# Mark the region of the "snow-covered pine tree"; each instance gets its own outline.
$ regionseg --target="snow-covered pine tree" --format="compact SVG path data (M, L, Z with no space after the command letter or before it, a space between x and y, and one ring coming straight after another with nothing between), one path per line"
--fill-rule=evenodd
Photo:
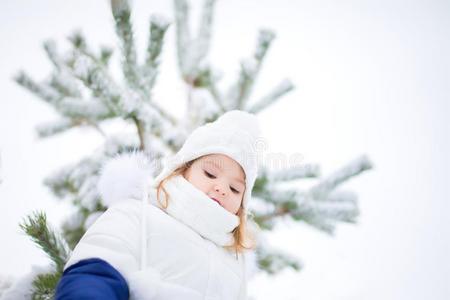
M112 48L101 48L98 52L92 49L82 33L76 32L70 36L71 51L63 54L59 52L54 41L45 41L44 48L54 68L48 79L38 82L22 71L15 78L17 83L53 107L59 115L59 119L38 126L37 131L42 138L64 133L73 128L86 126L98 131L104 136L104 145L94 153L75 164L64 167L45 179L45 183L57 197L70 202L76 207L76 213L63 224L62 231L63 237L59 237L49 228L44 214L32 215L20 225L48 255L54 263L51 272L36 272L31 293L34 299L51 299L63 265L70 252L88 227L106 209L98 195L96 189L100 167L105 160L119 153L141 150L154 159L159 159L177 151L191 130L200 125L214 120L228 110L239 109L257 113L265 109L294 88L290 80L282 80L263 98L250 101L257 78L267 53L275 37L271 30L260 30L253 55L242 61L236 82L225 91L219 90L218 85L219 77L210 64L208 58L215 0L204 0L198 32L194 34L190 29L189 16L190 12L187 0L174 0L174 4L177 56L181 79L188 87L186 116L178 120L151 97L159 71L159 63L165 34L170 24L164 17L153 15L150 22L148 43L144 59L140 60L136 52L130 5L127 0L111 0L111 8L118 40L124 82L119 82L110 72L109 63L113 53ZM358 215L357 197L354 193L337 189L343 182L371 168L371 163L365 155L349 163L330 175L321 177L318 165L303 165L275 171L264 168L253 189L254 200L251 209L255 221L263 231L270 231L281 218L288 218L296 222L305 222L326 233L333 234L336 224L340 222L355 223ZM287 266L300 271L302 264L298 259L272 248L262 240L256 252L260 270L275 274ZM110 119L119 119L136 127L136 135L124 134L106 135L102 130L102 123ZM316 184L308 189L282 187L284 183L304 178L317 178ZM208 91L209 97L196 97L196 90Z

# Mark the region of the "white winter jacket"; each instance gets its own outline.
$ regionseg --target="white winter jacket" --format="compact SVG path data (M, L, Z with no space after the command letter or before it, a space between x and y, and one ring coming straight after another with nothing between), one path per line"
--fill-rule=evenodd
M173 201L173 211L165 211L155 205L155 191L150 189L148 201L142 202L142 193L136 190L136 183L127 182L125 189L129 189L128 198L126 190L119 193L124 197L112 206L93 223L79 242L65 267L66 268L84 259L93 258L103 259L120 272L128 283L131 299L163 300L178 299L232 300L246 298L246 281L244 256L224 249L223 245L230 236L230 232L236 225L229 226L233 219L229 217L226 212L213 201L197 200L200 191L187 187L183 179L178 179L180 184L168 189L171 198L181 197L181 201ZM112 184L129 180L126 173L106 172L103 179Z

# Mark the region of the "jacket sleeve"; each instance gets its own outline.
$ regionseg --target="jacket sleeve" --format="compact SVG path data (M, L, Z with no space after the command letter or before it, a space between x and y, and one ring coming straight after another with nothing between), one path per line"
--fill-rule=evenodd
M191 300L198 300L203 299L202 294L195 290L165 281L156 269L149 267L144 270L139 270L139 266L141 206L139 202L124 202L112 206L91 226L77 245L72 253L58 287L58 295L65 295L57 300L88 299L103 299L99 297L76 297L79 287L93 284L105 295L112 295L112 290L121 295L126 292L130 299L143 300L176 300L180 299ZM95 265L79 269L93 258L106 263L102 266L109 266L101 277L91 272L96 270L90 268ZM117 298L104 296L104 299L128 299L129 298ZM127 284L127 289L123 288L123 283Z
M125 300L129 299L129 291L127 283L121 274L108 263L100 259L95 258L81 261L73 265L64 271L63 275L60 280L56 289L55 300L97 299L98 300Z
M160 274L150 267L146 269L132 274L129 279L130 299L143 300L177 300L181 299L186 300L203 300L205 299L203 295L197 291L180 285L174 284L161 280Z
M122 275L126 279L131 274L139 269L140 233L140 215L139 210L141 207L139 202L125 201L109 208L91 225L74 249L70 258L65 267L65 269L83 260L93 258L98 258L108 263Z

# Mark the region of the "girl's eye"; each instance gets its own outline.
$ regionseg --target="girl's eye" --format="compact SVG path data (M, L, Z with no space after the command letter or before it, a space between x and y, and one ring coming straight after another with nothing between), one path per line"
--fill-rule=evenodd
M233 193L238 194L239 194L239 191L232 187L229 188L231 189Z
M205 175L210 178L215 179L216 177L210 173L206 171L204 171Z

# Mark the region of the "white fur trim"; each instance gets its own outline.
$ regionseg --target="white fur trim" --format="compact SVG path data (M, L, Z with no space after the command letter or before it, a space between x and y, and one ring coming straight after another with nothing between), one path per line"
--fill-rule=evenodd
M152 172L152 168L146 156L143 153L137 152L135 153L122 154L111 160L105 164L101 171L101 175L98 184L98 190L102 199L102 203L108 207L117 202L130 198L138 200L142 199L146 186L151 179Z

